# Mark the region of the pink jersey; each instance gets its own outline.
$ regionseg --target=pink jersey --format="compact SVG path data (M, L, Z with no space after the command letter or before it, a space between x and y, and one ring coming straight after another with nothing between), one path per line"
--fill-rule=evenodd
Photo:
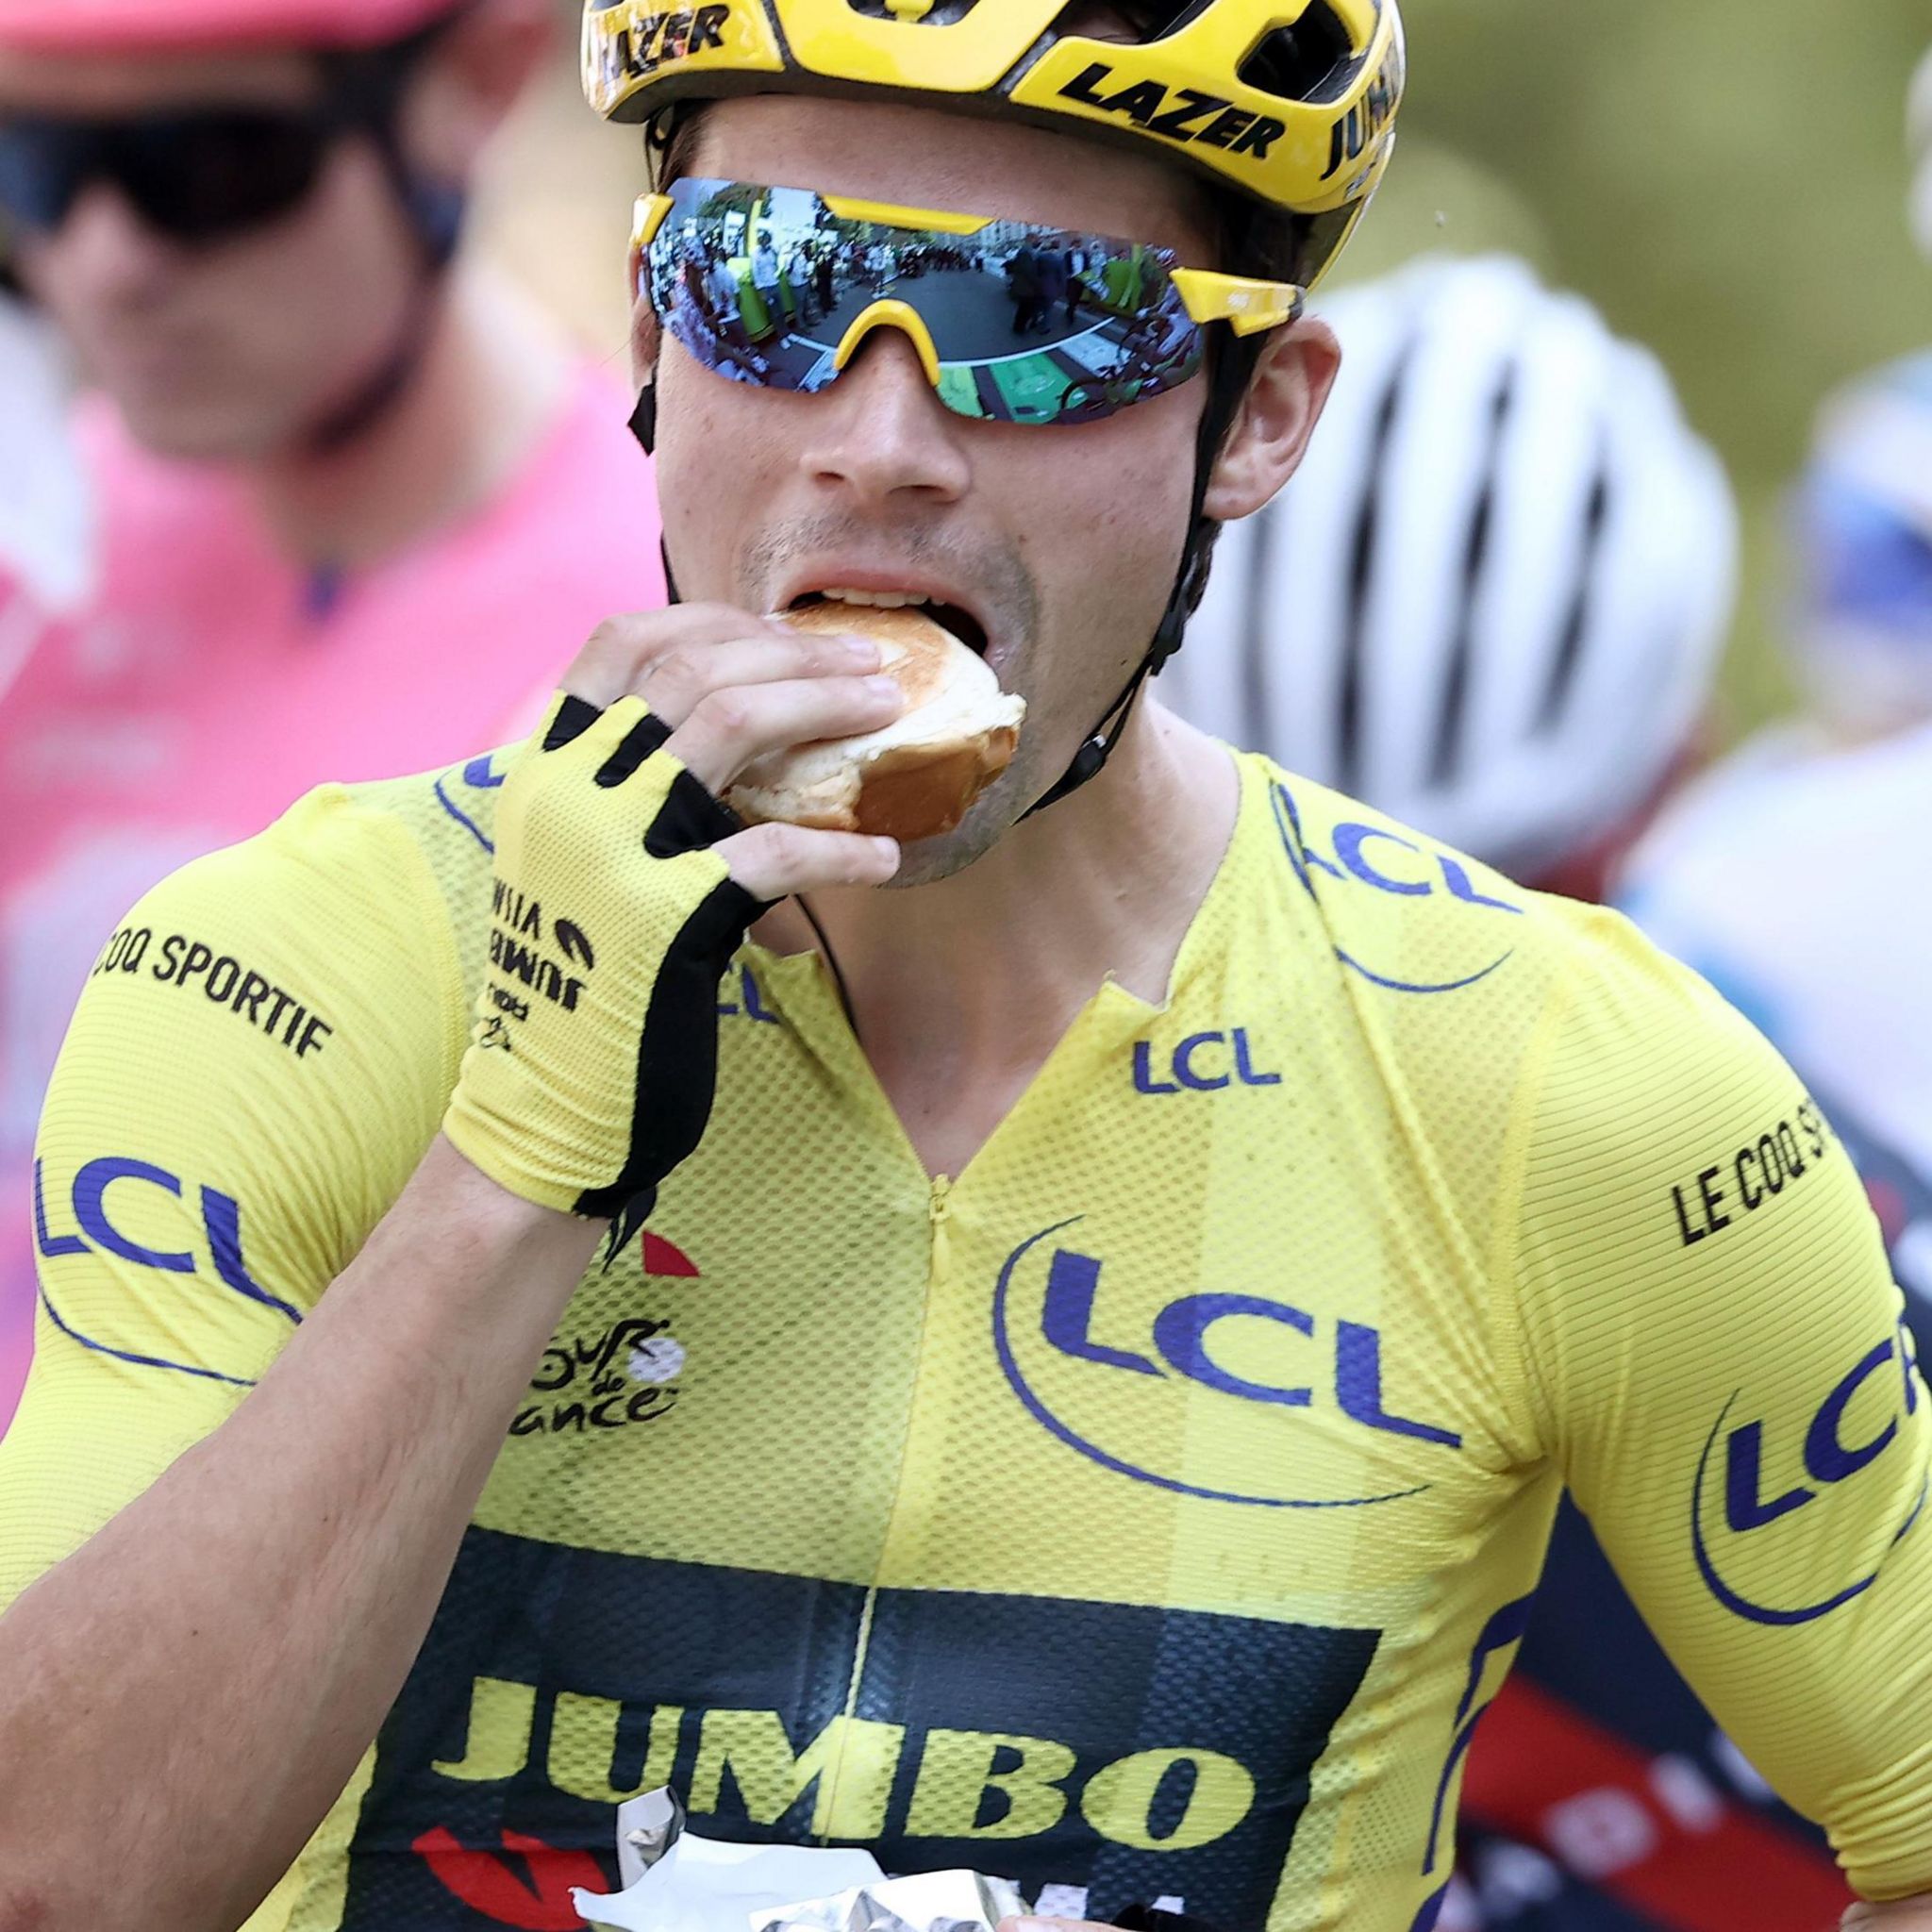
M238 482L218 473L158 460L138 449L105 405L83 409L79 428L101 523L101 583L79 615L47 621L0 579L0 1430L10 1417L30 1348L33 1304L32 1143L41 1099L81 982L122 914L138 896L186 859L255 833L313 784L386 776L458 761L504 741L603 617L663 602L659 525L648 463L626 430L627 399L604 373L586 366L543 441L490 503L390 561L333 583L308 576L278 552Z

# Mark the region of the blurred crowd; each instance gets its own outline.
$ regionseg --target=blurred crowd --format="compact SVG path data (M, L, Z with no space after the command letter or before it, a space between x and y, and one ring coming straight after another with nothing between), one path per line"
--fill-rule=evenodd
M561 59L549 0L471 0L467 33L445 38L451 0L312 0L292 42L223 36L218 4L192 56L159 70L120 48L112 8L0 0L0 1426L33 1348L35 1248L53 1238L32 1156L37 1112L75 998L128 904L186 858L252 833L310 787L454 763L512 738L598 619L666 596L648 461L625 428L633 397L465 245L466 208L491 140L545 64ZM1738 513L1721 456L1690 425L1661 360L1513 258L1424 258L1322 303L1347 350L1342 377L1305 470L1275 506L1223 536L1208 597L1158 693L1178 710L1545 890L1618 905L1746 1010L1795 1063L1864 1170L1915 1319L1932 1319L1932 916L1912 834L1932 815L1932 348L1817 398L1816 440L1784 512L1794 586L1782 621L1802 708L1727 749L1712 704L1741 578ZM1573 1932L1822 1932L1845 1898L1828 1852L1713 1728L1622 1598L1580 1516L1566 1512L1518 1675L1491 1716L1467 1779L1464 1872L1441 1924ZM728 252L686 251L690 300L741 358L761 357L905 277L964 266L739 225ZM1085 259L1032 253L1005 264L1010 334L1045 334L1108 292ZM189 934L182 969L297 1054L304 1016L244 962L198 958ZM1932 256L1932 60L1911 89L1909 230ZM1421 893L1393 841L1379 883Z

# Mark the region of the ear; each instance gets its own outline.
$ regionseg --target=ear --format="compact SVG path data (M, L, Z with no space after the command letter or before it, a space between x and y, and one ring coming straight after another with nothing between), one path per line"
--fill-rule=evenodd
M546 0L480 0L453 26L432 53L408 106L408 126L410 156L443 179L467 181L485 150L548 58L555 43L555 20Z
M1220 523L1253 515L1272 499L1299 466L1341 365L1341 350L1327 324L1307 315L1271 332L1246 391L1234 426L1224 441L1210 477L1204 513Z

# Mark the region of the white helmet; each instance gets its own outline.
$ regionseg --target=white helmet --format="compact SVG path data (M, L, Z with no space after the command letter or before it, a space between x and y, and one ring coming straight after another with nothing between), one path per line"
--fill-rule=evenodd
M1224 531L1207 597L1161 689L1162 700L1217 734L1251 746L1507 871L1534 877L1613 831L1650 797L1695 732L1734 609L1738 516L1721 462L1683 421L1669 377L1648 351L1616 340L1588 302L1544 290L1526 264L1499 258L1428 258L1323 304L1345 348L1343 371L1300 474L1269 508Z

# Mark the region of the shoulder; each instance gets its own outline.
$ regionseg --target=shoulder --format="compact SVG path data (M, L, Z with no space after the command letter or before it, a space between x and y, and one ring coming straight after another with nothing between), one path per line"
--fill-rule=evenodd
M1265 838L1276 860L1275 890L1312 904L1345 979L1416 1002L1404 1010L1447 1022L1472 1003L1449 998L1482 991L1480 1005L1529 1013L1541 1008L1561 980L1602 946L1627 943L1628 923L1566 900L1530 891L1464 854L1359 802L1290 773L1267 758L1241 755L1248 782L1267 797Z
M42 1322L33 1410L58 1388L56 1405L160 1402L199 1434L215 1420L188 1391L232 1392L255 1381L401 1193L438 1129L464 1047L465 1001L450 910L404 814L333 786L309 793L263 834L185 865L145 894L100 949L68 1030L39 1122L31 1192Z
M307 795L262 835L191 862L145 894L104 945L83 991L43 1110L38 1151L46 1200L88 1204L111 1181L143 1182L126 1195L149 1213L165 1198L236 1202L250 1229L250 1262L288 1285L275 1292L299 1307L340 1271L399 1192L436 1132L458 1070L468 1020L462 944L469 895L487 891L488 860L471 829L443 815L436 776L361 788L325 787Z
M463 1005L463 979L455 934L468 902L486 888L488 808L472 800L481 823L451 800L453 817L442 807L453 774L352 788L326 785L308 793L262 833L183 865L142 897L105 945L92 969L75 1024L77 1032L133 1035L220 1046L238 1071L341 1063L362 1058L359 1038L400 1072L397 1057L447 1058L445 1034Z
M494 750L449 767L369 783L323 785L308 792L260 835L182 869L161 891L187 891L205 874L233 874L232 884L256 888L287 915L324 899L333 906L358 901L377 940L422 934L466 920L470 908L487 892L494 849L495 809L510 754Z
M368 941L346 956L354 972L380 986L400 958L413 955L419 974L432 958L439 962L439 995L459 1035L467 1036L469 996L479 977L495 851L496 812L514 747L487 752L449 767L361 785L325 788L308 796L265 835L258 862L273 869L285 893L295 875L320 872L345 899L367 908L362 927Z
M1702 981L1666 958L1619 912L1529 891L1441 841L1256 757L1241 757L1248 795L1242 830L1248 867L1238 946L1251 982L1314 1049L1316 1041L1380 1091L1454 1169L1461 1197L1507 1212L1511 1161L1521 1158L1526 1126L1560 1046L1565 1069L1580 1054L1616 1065L1617 1081L1564 1089L1568 1108L1610 1112L1629 1099L1613 1088L1670 1077L1649 1050L1657 1040L1693 1041L1699 1052L1762 1050L1754 1034Z
M1526 1277L1557 1281L1614 1276L1641 1300L1690 1273L1706 1280L1706 1246L1720 1237L1725 1274L1759 1266L1782 1281L1785 1269L1769 1258L1790 1241L1802 1249L1824 1240L1868 1247L1872 1223L1862 1189L1825 1116L1803 1081L1746 1015L1696 973L1658 949L1620 914L1602 908L1577 908L1569 968L1546 1012L1525 1067L1515 1126L1519 1155L1513 1237Z
M495 819L499 798L515 746L492 749L451 766L386 780L333 789L325 794L345 836L357 838L368 853L380 844L407 846L435 880L441 903L458 917L487 891L495 848Z
M1607 1146L1618 1144L1639 1116L1651 1124L1685 1105L1680 1070L1699 1066L1714 1078L1743 1069L1753 1083L1790 1078L1757 1031L1700 976L1667 956L1620 911L1529 891L1425 835L1258 758L1243 758L1251 781L1265 786L1272 901L1302 917L1301 956L1314 952L1355 1032L1365 1035L1389 1084L1398 1087L1431 1117L1536 1112L1543 1136L1603 1126Z

